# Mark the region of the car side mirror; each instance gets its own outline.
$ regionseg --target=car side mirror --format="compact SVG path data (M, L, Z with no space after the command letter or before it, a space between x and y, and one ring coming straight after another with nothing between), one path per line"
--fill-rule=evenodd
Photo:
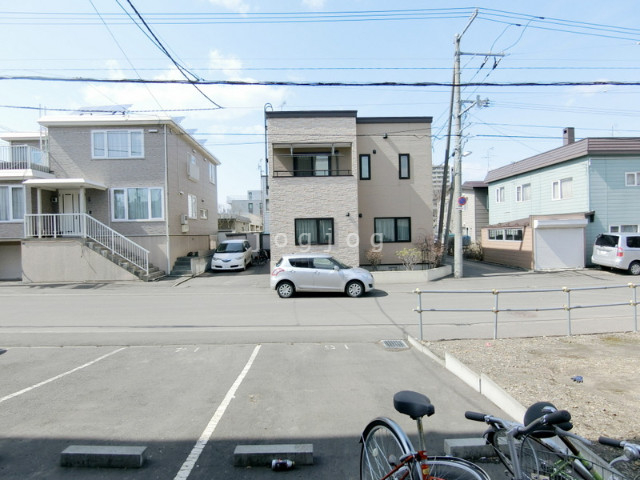
M340 270L338 266L334 266L333 269L334 271L338 271Z

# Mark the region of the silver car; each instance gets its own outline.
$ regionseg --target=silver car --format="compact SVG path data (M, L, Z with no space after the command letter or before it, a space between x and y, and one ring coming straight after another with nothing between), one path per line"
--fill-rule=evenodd
M626 270L633 275L640 275L640 233L608 233L606 234L601 234L596 238L591 259L594 264L617 269Z
M252 251L250 243L246 240L226 240L219 244L214 253L211 262L211 268L213 271L220 270L245 270L252 262Z
M374 288L374 279L370 272L362 268L352 268L342 263L328 254L294 254L283 256L276 264L270 279L271 288L276 290L280 298L289 298L296 292L342 292L351 297L358 297Z

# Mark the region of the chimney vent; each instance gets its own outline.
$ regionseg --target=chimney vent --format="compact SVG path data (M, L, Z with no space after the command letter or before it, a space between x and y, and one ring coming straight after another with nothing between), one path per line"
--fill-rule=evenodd
M563 145L567 145L571 144L575 142L575 128L573 127L567 127L563 129Z

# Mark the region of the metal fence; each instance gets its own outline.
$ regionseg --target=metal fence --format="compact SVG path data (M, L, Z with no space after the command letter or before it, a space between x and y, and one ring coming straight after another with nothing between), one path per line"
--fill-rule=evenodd
M493 338L497 340L501 313L522 312L565 312L566 326L566 334L571 336L573 323L572 312L579 310L593 309L611 307L631 307L632 331L638 332L637 307L637 292L638 284L630 283L625 285L609 286L579 287L574 288L568 287L543 289L483 290L425 290L417 289L413 292L418 295L418 306L413 310L419 314L420 339L423 340L423 314L429 312L487 313L493 315ZM493 308L424 308L425 302L422 296L437 295L439 299L451 296L451 301L446 303L453 305L459 305L464 302L456 301L455 295L491 295L493 299ZM583 292L613 290L620 290L622 289L630 290L629 300L620 300L605 302L584 303L578 304L572 303L572 292ZM506 301L506 297L512 295L533 294L559 293L563 295L563 303L559 305L545 301L531 307L510 307L502 306ZM545 306L548 302L551 306Z

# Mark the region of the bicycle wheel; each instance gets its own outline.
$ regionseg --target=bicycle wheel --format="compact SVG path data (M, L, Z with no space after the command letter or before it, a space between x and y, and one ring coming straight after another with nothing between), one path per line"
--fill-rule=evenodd
M553 480L603 480L603 477L593 471L593 463L564 452L546 443L540 439L532 437L525 437L519 445L519 456L523 478L535 480L542 478Z
M421 464L429 466L428 478L434 480L440 479L445 480L491 480L486 472L478 466L464 459L452 457L442 457L436 456L430 457Z
M507 468L510 477L514 477L514 471L510 456L507 439L507 429L498 429L494 431L490 431L487 435L487 440L492 446L501 463Z
M381 417L374 420L367 425L361 437L362 446L360 464L360 480L381 480L393 470L399 463L401 457L414 451L412 444L402 429L390 419ZM394 479L420 480L419 473L416 463L411 463L407 468L403 468L394 475L387 478Z

